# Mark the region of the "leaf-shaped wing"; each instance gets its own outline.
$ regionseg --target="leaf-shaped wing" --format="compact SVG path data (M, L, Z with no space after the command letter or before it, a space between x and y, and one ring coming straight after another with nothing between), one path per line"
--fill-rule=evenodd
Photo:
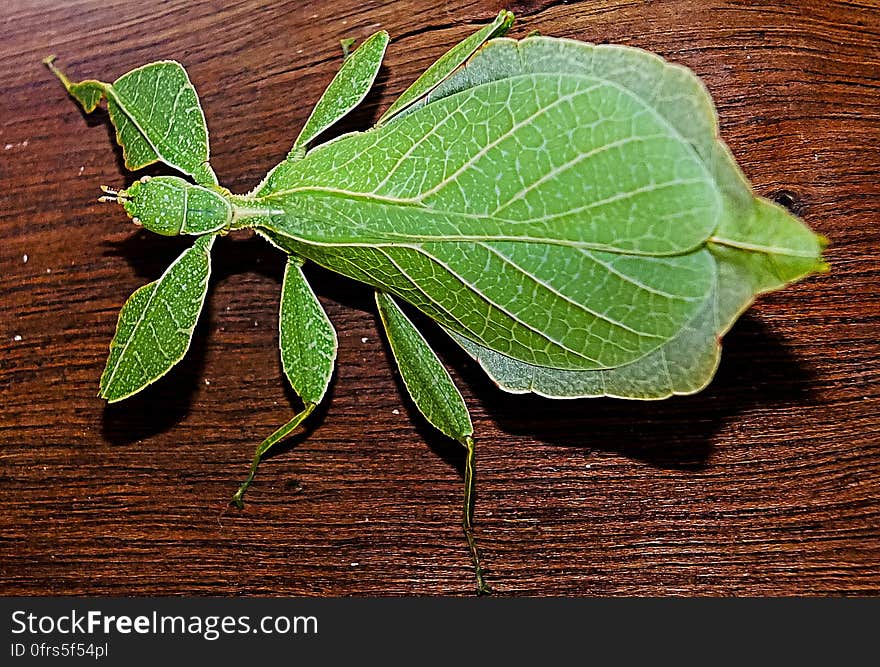
M408 318L390 296L377 291L375 295L379 313L387 335L389 343L408 392L418 409L432 425L446 435L462 443L473 434L473 427L463 398L446 370L426 341Z
M169 267L160 279L136 290L124 305L120 313L116 333L110 345L110 352L105 369L101 377L99 396L112 403L129 397L166 374L185 354L189 347L194 329L205 299L210 271L210 252L215 236L202 236Z
M719 291L720 252L749 253L733 263L765 274L776 270L775 286L822 268L820 240L793 216L755 196L718 136L714 108L702 84L691 72L640 50L623 47L598 47L566 40L531 38L521 41L492 40L464 68L437 87L425 104L384 126L319 147L256 192L286 212L266 225L275 235L288 237L305 257L405 299L450 330L480 346L528 365L572 371L595 371L624 367L655 353L691 327L710 295ZM734 317L759 290L747 278ZM710 350L701 369L714 369L714 353ZM647 393L678 391L668 383ZM684 391L702 384L690 378Z
M377 75L389 40L388 32L381 31L374 34L345 59L342 66L317 103L296 141L289 157L294 157L311 141L347 114L361 102L370 90Z
M207 127L197 94L182 66L175 61L159 61L131 70L111 84L90 80L73 83L53 63L54 57L49 57L44 61L88 114L93 111L103 96L107 98L109 114L116 130L116 138L123 150L126 168L136 170L160 161L192 177L200 184L217 185L217 179L209 163L209 148Z
M434 63L394 102L378 121L377 125L383 124L425 96L438 86L466 61L481 46L490 39L504 35L514 22L514 13L503 9L491 24L487 25L452 48Z
M715 285L694 318L663 346L634 362L614 368L594 371L570 371L527 364L479 345L453 332L448 332L484 369L501 388L512 393L532 392L552 398L574 398L603 396L648 400L697 393L710 382L718 365L721 338L758 294L779 288L817 269L811 249L814 242L813 234L779 207L764 200L757 200L755 210L755 218L746 222L745 227L754 229L749 249L745 249L713 243L708 244L717 265Z
M288 213L274 230L317 244L306 251L313 260L399 295L451 329L476 342L529 363L572 369L603 368L628 363L657 348L691 319L712 285L712 264L706 252L697 252L721 211L710 177L692 150L634 97L621 94L614 86L583 77L550 75L494 83L427 105L380 129L319 147L288 169L288 188L275 191L271 182L260 192ZM630 158L638 162L636 168L620 167ZM621 122L617 115L642 122Z
M286 266L282 289L279 324L281 357L284 371L297 395L306 403L318 404L322 399L330 382L336 357L337 341L333 327L302 272L302 262L294 257L290 257Z
M688 322L673 338L656 350L633 362L614 368L591 371L572 371L525 363L480 345L456 333L446 330L462 348L477 361L499 387L511 393L533 393L552 398L576 398L605 396L648 400L666 398L672 395L694 393L703 388L713 375L717 366L719 349L714 331L713 294L705 302L692 321Z

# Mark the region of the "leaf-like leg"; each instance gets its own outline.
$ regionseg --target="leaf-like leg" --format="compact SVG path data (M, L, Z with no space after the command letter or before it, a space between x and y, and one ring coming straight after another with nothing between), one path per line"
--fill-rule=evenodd
M462 396L437 356L417 329L389 295L376 291L376 300L380 317L406 389L416 406L429 423L446 435L458 441L466 448L465 483L463 513L463 527L474 565L478 594L484 594L491 592L482 572L481 559L476 544L473 525L475 490L475 451L472 422Z
M283 368L291 385L304 404L304 409L260 444L257 449L247 478L232 499L232 503L241 508L243 495L253 480L262 457L276 444L291 434L315 409L325 394L332 375L336 355L337 341L333 327L302 272L302 260L291 255L288 260L282 285L279 324L279 341Z
M354 41L341 40L346 54L342 67L328 86L322 96L316 104L288 156L287 160L296 160L304 155L306 145L356 107L368 93L379 71L389 39L388 32L380 31L370 37L351 54L347 50Z
M61 82L67 91L82 107L86 113L91 113L96 108L110 86L109 84L95 80L86 80L79 82L72 82L54 63L56 58L53 54L42 61Z
M215 235L205 235L198 238L192 247L183 252L158 280L143 286L134 292L121 309L106 365L100 380L100 397L112 402L120 401L140 391L166 374L186 353L206 297L211 269L210 253Z
M442 56L425 71L383 114L376 125L382 125L417 102L439 85L480 48L487 40L504 35L514 22L514 16L510 11L502 10L494 21L460 42Z
M312 403L307 403L302 411L298 413L289 421L274 432L257 447L248 476L234 495L231 502L240 509L244 507L243 496L251 484L254 478L262 458L273 446L287 437L313 412L317 405Z
M54 65L54 55L43 61L88 114L95 110L102 98L106 98L109 116L116 130L116 140L122 148L126 167L134 171L159 161L192 177L199 184L217 186L217 178L209 162L208 130L198 96L184 68L175 61L159 61L139 67L123 75L111 84L95 80L73 82Z

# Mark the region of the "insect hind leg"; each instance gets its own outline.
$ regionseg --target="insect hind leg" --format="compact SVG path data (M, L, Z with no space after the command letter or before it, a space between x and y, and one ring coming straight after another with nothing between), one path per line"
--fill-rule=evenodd
M475 445L472 437L468 436L463 441L467 451L465 462L464 485L464 500L462 522L463 529L467 540L475 572L478 595L489 594L493 591L486 581L482 569L481 560L475 537L474 528L475 482Z

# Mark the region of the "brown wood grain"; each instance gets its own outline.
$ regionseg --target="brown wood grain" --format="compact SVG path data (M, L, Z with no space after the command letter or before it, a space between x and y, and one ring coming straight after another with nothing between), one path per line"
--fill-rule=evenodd
M178 369L138 397L108 408L94 395L118 309L134 288L158 276L184 243L135 231L118 210L97 203L98 186L129 183L105 113L84 116L39 62L51 52L72 76L111 79L142 63L170 57L184 62L202 98L211 133L213 161L223 183L235 191L249 190L281 158L340 61L339 39L387 29L393 40L376 90L338 131L367 127L419 72L504 5L496 1L403 2L87 2L11 2L0 8L0 193L0 489L0 594L465 595L473 591L471 568L459 525L463 459L459 448L432 433L401 394L365 288L312 267L310 277L340 335L339 367L325 406L306 434L264 463L242 512L224 510L258 442L287 418L297 403L282 383L275 321L283 258L253 237L225 238L215 245L215 279L191 353ZM723 135L758 192L784 203L830 239L831 272L761 299L728 335L720 372L708 389L696 396L652 403L609 400L554 401L502 394L460 352L433 335L471 407L479 440L477 522L489 580L500 595L877 595L880 591L880 344L880 186L880 11L876 2L628 2L601 0L588 2L511 2L519 18L512 35L544 34L641 46L690 67L704 79L718 104Z

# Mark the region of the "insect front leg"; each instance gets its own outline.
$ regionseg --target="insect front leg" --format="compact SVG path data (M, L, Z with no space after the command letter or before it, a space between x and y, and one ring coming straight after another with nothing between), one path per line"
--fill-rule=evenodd
M337 350L337 339L333 327L302 272L303 261L299 257L289 256L282 285L279 322L279 343L284 371L293 388L304 404L303 410L274 432L257 447L248 476L233 497L231 502L239 508L243 507L243 496L252 481L261 460L273 446L287 437L313 412L325 394L332 376Z
M197 93L182 65L172 61L160 61L139 67L123 75L111 84L96 80L72 81L54 65L54 55L43 61L87 114L97 108L102 99L106 99L110 119L116 130L116 140L122 148L126 167L133 171L159 161L190 176L200 185L217 186L218 180L209 162L208 130Z
M376 300L380 317L406 389L418 409L431 424L446 435L460 442L466 449L464 502L462 524L473 562L478 594L486 594L492 592L483 575L480 555L476 543L474 532L475 469L475 446L473 438L473 428L469 413L462 397L450 376L424 338L392 298L383 292L376 292Z

